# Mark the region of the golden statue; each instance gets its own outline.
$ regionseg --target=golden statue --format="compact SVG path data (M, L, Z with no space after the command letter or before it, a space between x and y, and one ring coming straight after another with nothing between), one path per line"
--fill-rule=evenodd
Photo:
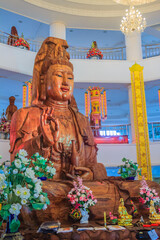
M90 180L96 180L105 179L107 175L104 165L97 162L97 151L91 129L87 118L78 111L73 95L74 82L73 67L72 63L69 61L70 57L66 50L68 46L66 41L58 38L48 37L43 43L36 57L34 66L32 88L32 103L30 107L23 108L17 111L12 120L10 134L10 145L11 161L13 161L16 153L21 149L25 149L28 153L29 157L37 152L46 158L48 158L53 162L56 169L56 174L53 179L73 179L76 175L80 175L83 179Z
M149 218L151 223L160 223L160 214L157 213L154 206L154 202L152 199L150 202L149 214Z
M120 198L120 203L118 209L119 216L118 221L118 225L123 226L132 226L132 216L128 214L125 205L124 207L124 202L123 198Z

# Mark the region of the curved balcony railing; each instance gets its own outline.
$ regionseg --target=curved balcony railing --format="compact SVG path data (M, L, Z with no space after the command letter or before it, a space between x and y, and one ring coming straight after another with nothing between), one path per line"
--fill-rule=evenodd
M125 47L120 47L118 48L99 48L99 49L102 53L103 55L103 59L106 60L124 60L126 59L125 52ZM74 47L70 46L69 47L68 52L69 52L71 59L86 59L87 53L89 50L89 48Z
M126 48L124 45L123 47L115 48L100 48L101 53L102 52L104 61L105 60L126 60ZM144 45L142 46L143 58L148 58L158 56L160 56L160 43L156 43L158 44L146 45ZM87 53L89 50L89 48L86 48L69 46L68 52L69 52L71 59L86 59ZM42 41L36 41L29 39L24 39L29 43L30 47L30 50L34 52L36 52L39 50L42 43ZM2 31L0 31L0 43L7 44L8 44L8 38L9 36L13 36L14 38L14 35L9 34Z
M130 124L127 124L123 125L105 125L101 126L101 128L97 130L92 127L91 126L94 136L99 136L103 137L108 136L112 137L113 136L118 136L127 135L128 137L128 141L131 142L131 126ZM152 142L160 141L160 122L148 122L148 128L149 136L149 140Z
M39 51L37 50L39 50L42 43L41 41L36 41L28 39L24 39L29 43L30 47L30 51L37 52ZM9 36L14 37L16 36L0 31L0 43L7 44L8 46L8 40Z
M158 56L160 56L160 43L156 44L146 45L143 46L143 58L148 58Z

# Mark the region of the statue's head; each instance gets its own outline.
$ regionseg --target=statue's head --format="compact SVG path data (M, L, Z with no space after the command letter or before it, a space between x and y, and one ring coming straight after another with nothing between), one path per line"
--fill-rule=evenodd
M42 44L41 48L37 54L35 61L33 74L32 91L32 103L34 104L43 103L47 99L62 101L70 101L73 93L74 82L73 69L73 65L69 61L70 58L68 53L66 50L68 46L66 41L58 38L48 37Z
M14 105L15 99L15 98L16 97L13 96L9 97L9 99L10 105Z
M123 198L120 198L120 204L123 205L124 205L124 201Z
M150 202L151 207L152 206L154 206L154 201L152 199Z

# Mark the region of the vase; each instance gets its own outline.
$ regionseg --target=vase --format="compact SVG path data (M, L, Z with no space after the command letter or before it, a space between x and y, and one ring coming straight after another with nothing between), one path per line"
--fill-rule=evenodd
M46 181L47 179L47 177L38 177L38 179L40 179L42 181Z
M4 132L0 132L0 139L5 139L5 135Z
M0 139L9 139L9 134L4 132L0 132Z
M89 214L86 208L80 208L81 213L82 217L80 221L80 224L88 224Z
M99 56L97 55L93 56L92 56L88 59L95 59L95 60L99 59Z
M11 233L10 225L13 219L17 219L17 216L13 215L15 214L10 214L9 219L8 218L6 229L6 233ZM17 229L16 233L18 231Z
M8 219L5 233L3 234L2 235L0 239L3 240L22 240L24 239L20 232L19 233L18 228L14 231L16 232L11 231L10 225L12 221L13 220L15 219L19 221L16 215L12 214L10 214L9 219Z
M24 46L21 45L17 47L23 49L28 50L28 48Z
M132 176L131 177L127 177L126 180L134 180L136 178Z

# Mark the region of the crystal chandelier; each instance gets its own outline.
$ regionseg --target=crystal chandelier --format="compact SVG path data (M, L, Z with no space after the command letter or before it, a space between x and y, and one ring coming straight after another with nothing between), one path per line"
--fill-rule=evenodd
M135 5L133 6L138 5L146 4L156 1L154 0L113 0L116 2L120 4L127 5Z
M140 12L133 7L135 6L130 6L129 11L127 8L125 16L122 18L120 26L120 30L125 34L126 34L136 31L140 32L144 31L144 30L146 27L146 22L145 18L142 18L142 16Z

